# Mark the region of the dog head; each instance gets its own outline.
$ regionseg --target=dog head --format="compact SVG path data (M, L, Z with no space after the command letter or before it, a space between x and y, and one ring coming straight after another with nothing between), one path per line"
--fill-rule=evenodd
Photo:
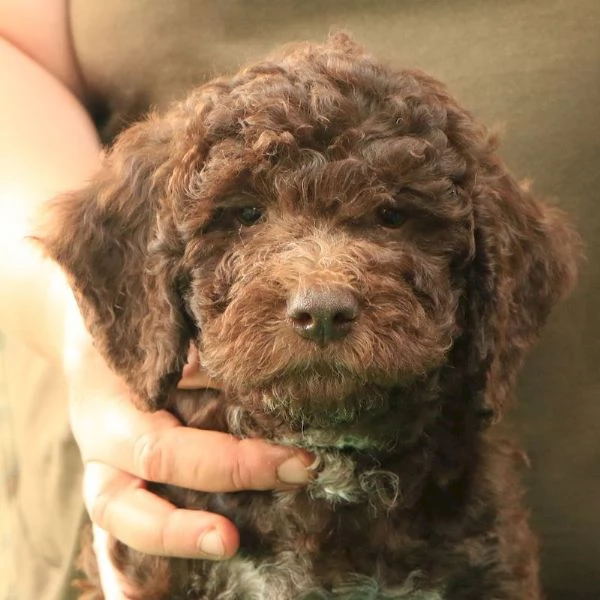
M309 412L355 407L448 370L460 374L461 386L478 399L479 405L498 412L509 398L518 366L554 303L573 285L577 240L561 212L538 201L511 177L495 153L495 140L455 101L442 84L421 72L388 69L369 58L344 35L335 36L326 45L298 45L278 57L201 87L163 116L152 115L124 132L108 154L98 175L87 188L61 197L49 206L40 238L47 251L70 274L84 317L102 352L149 408L161 407L180 376L190 340L199 346L203 366L231 392L251 397L269 407L282 403Z

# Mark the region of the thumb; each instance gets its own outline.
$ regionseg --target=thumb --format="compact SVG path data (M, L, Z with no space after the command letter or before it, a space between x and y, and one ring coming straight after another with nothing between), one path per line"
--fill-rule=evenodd
M218 381L210 377L206 371L202 367L197 348L192 342L189 350L187 363L183 369L182 378L177 386L181 389L190 389L207 388L220 389L221 386Z

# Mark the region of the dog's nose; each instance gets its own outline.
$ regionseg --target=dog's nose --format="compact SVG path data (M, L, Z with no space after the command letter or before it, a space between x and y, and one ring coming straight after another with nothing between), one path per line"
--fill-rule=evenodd
M294 330L301 336L322 344L341 339L347 335L351 329L360 312L359 304L351 291L341 288L308 289L297 293L289 300L287 312Z

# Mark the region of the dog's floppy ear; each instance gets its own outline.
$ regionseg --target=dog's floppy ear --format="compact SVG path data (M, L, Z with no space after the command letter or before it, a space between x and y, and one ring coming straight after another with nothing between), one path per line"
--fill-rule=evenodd
M470 372L480 382L477 386L483 395L484 410L498 418L504 407L510 403L517 373L527 350L534 343L554 304L573 287L581 254L580 240L562 211L534 197L526 185L519 185L507 172L498 159L492 157L492 164L478 175L472 194L475 251L469 283L468 314L470 345Z
M173 151L168 121L151 116L146 120L133 126L122 134L104 160L100 171L86 188L60 197L52 201L44 212L36 236L49 256L60 264L69 276L85 320L99 349L112 366L124 377L146 408L158 408L164 401L167 393L179 379L186 357L191 330L178 289L178 263L182 252L173 223L173 209L170 205L168 188L173 177L172 157Z

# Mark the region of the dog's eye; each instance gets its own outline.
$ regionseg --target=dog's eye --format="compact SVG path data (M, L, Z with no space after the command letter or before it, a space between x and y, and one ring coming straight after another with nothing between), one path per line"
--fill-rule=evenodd
M391 206L383 206L379 208L377 213L380 224L387 228L399 228L406 220L406 216L405 212Z
M258 223L263 219L264 215L264 210L261 208L253 206L249 206L247 207L243 207L236 211L236 217L239 222L244 226L251 226Z

